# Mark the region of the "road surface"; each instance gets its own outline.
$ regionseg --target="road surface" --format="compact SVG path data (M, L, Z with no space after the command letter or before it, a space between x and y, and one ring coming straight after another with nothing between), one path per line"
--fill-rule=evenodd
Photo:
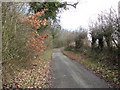
M55 50L53 53L52 58L53 62L52 60L53 76L55 79L53 81L53 87L56 88L109 88L108 84L103 80L98 77L91 72L84 68L83 66L76 62L72 60L71 60L66 56L62 54L61 50Z

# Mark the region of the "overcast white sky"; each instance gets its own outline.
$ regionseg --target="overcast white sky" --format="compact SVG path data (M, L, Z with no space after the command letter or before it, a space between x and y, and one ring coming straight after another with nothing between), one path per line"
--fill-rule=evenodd
M118 3L120 0L63 0L61 1L66 1L70 3L73 3L78 1L79 3L76 8L76 9L70 6L68 6L69 8L70 9L59 14L61 16L60 20L60 24L62 27L63 28L68 30L72 30L72 31L77 29L81 26L85 28L89 27L88 26L89 21L91 20L95 20L98 14L102 11L109 10L110 8L111 7L115 9L117 12L118 10Z

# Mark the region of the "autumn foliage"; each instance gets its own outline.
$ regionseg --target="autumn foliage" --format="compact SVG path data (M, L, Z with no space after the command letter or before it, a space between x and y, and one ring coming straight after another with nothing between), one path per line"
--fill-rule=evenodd
M44 12L45 11L49 10L48 9L44 9L44 11L42 12L38 12L33 15L28 17L25 17L19 21L23 23L26 22L27 22L29 27L33 28L35 31L31 32L32 36L30 38L29 36L28 43L29 41L29 45L33 50L35 52L43 52L45 50L46 46L44 46L44 39L47 38L48 38L48 34L46 35L44 35L40 36L36 30L37 28L38 30L41 26L42 25L45 27L47 24L48 23L46 19L45 18L42 20L41 21L40 17L45 15Z
M29 27L30 25L33 29L36 28L34 29L39 29L41 26L42 25L45 27L47 25L47 21L44 17L44 20L41 20L40 17L45 15L44 12L45 11L49 10L48 9L44 9L44 11L42 12L38 12L33 15L28 17L25 17L19 21L23 23L25 22L29 23Z
M32 37L30 37L29 41L28 41L30 46L33 50L34 52L38 51L36 52L43 52L45 50L46 46L44 46L44 39L49 37L48 36L48 35L41 36L36 32L38 31L33 31L35 32L30 32L32 33Z

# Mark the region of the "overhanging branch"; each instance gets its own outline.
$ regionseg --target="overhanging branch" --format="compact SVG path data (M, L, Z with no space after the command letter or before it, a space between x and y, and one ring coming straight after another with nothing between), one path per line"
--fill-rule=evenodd
M73 4L67 4L67 3L64 5L69 5L74 7L75 9L76 7L76 5L80 2L77 2Z

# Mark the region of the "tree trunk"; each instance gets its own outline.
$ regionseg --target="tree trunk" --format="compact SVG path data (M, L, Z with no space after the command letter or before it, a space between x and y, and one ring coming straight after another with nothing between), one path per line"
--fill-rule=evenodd
M98 46L100 50L103 50L104 42L103 41L103 37L102 37L98 39L99 41L98 40L99 45L100 46Z
M94 50L96 41L96 38L92 37L92 41L91 46L92 44L92 50Z

